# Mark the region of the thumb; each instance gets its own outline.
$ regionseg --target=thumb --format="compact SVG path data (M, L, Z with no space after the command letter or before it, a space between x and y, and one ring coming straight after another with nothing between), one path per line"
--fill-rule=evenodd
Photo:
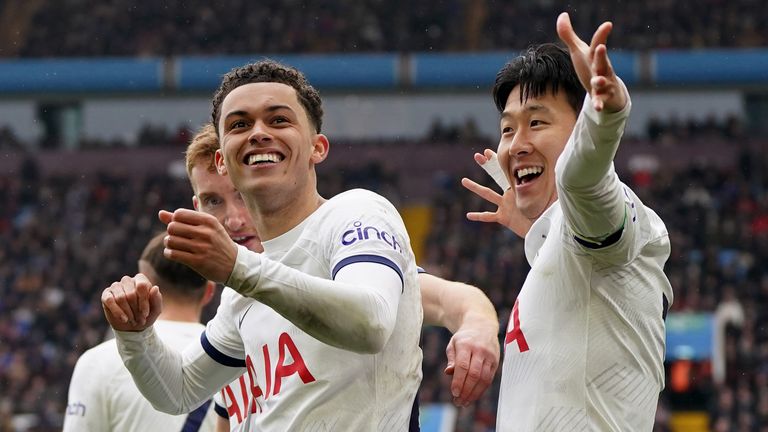
M160 210L158 213L159 220L163 223L167 225L172 221L173 217L173 213L164 210Z
M162 295L158 286L154 285L150 290L149 294L150 304L151 305L150 310L150 315L155 317L159 316L162 311Z
M578 49L578 45L583 42L578 37L573 29L569 15L567 12L563 12L558 17L556 27L559 38L566 44L571 51Z
M453 375L455 367L455 350L454 348L453 337L449 342L449 343L446 349L447 365L444 371L445 375Z

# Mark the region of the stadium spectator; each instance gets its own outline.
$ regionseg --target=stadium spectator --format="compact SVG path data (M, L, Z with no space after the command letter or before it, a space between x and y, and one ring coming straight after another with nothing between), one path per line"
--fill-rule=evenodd
M416 4L403 0L382 1L374 0L339 0L332 2L313 0L303 2L270 0L253 7L251 3L240 0L213 3L199 0L136 4L127 0L110 0L94 5L78 0L16 2L26 8L35 8L25 21L17 24L16 44L3 52L24 57L159 56L217 54L348 52L480 51L525 48L521 43L543 43L556 37L548 22L561 10L578 12L580 28L594 28L608 17L616 17L617 32L612 35L612 43L624 49L641 50L675 48L760 47L765 44L768 31L768 10L753 0L704 0L693 7L687 2L662 1L642 2L581 2L577 5L565 0L514 3L489 1L425 0Z

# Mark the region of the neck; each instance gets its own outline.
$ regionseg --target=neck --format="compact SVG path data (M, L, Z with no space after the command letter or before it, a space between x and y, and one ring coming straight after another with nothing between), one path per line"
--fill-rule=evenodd
M244 197L246 205L262 240L265 241L275 238L289 231L298 225L318 209L326 200L320 196L316 189L313 189L303 196L299 196L287 201L284 205L271 207L258 202L252 197L248 198Z
M163 305L163 310L158 319L170 321L187 322L199 323L202 310L202 306L179 305L172 302L168 302Z

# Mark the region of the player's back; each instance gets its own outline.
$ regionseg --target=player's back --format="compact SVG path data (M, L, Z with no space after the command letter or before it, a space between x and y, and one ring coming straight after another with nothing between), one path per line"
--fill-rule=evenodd
M86 351L78 360L74 370L69 390L68 406L64 424L64 432L111 431L117 432L174 431L214 431L215 415L208 402L190 414L174 416L156 411L137 389L130 374L123 365L114 338ZM158 320L155 324L155 330L164 342L179 351L199 338L204 328L203 324Z

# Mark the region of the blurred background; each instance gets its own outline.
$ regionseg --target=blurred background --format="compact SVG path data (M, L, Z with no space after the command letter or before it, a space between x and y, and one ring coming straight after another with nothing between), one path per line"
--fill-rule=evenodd
M210 98L223 72L266 55L302 69L324 97L325 132L331 139L331 157L319 167L321 191L327 198L349 187L366 187L382 193L399 207L408 225L420 265L433 274L477 285L495 302L503 330L528 269L521 240L498 226L467 222L466 211L492 209L459 186L462 175L491 184L472 159L473 153L498 144L498 117L489 94L496 70L528 44L555 40L555 18L560 11L569 11L577 31L586 39L604 19L615 22L608 53L633 96L633 112L615 165L621 177L668 224L673 252L665 268L676 294L668 319L667 384L657 410L656 431L768 431L768 149L768 9L763 0L636 1L358 0L169 1L0 0L0 431L59 431L65 413L69 378L79 354L103 340L107 329L98 298L103 287L132 271L143 245L160 226L156 210L192 206L182 153L193 132L210 117ZM444 351L449 335L441 329L424 331L424 379L420 393L423 431L494 431L499 379L477 404L458 410L451 406Z

